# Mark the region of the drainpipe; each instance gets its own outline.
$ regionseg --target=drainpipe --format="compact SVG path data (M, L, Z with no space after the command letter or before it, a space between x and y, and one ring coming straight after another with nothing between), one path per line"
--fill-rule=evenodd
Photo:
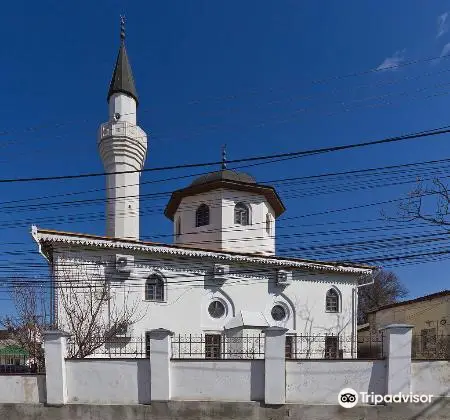
M370 280L369 282L357 285L352 290L352 316L353 314L352 321L352 326L351 349L351 357L354 358L355 349L354 340L356 335L357 329L357 308L358 288L374 284L374 278L373 273L372 271L369 275L370 276Z
M56 300L54 280L54 273L53 268L54 270L53 261L48 256L42 249L42 246L39 240L38 235L37 226L32 225L31 232L33 238L38 246L38 251L44 258L49 264L49 274L51 278L51 288L50 293L51 291L50 301L51 299L50 308L50 323L54 329L55 327L56 329L55 320L56 304Z

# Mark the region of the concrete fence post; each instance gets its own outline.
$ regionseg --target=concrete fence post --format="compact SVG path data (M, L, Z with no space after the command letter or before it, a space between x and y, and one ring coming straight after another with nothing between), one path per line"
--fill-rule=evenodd
M286 388L285 359L285 349L286 333L288 329L280 327L269 327L264 330L265 336L265 404L285 404Z
M66 338L70 335L62 331L55 330L53 331L45 331L43 334L45 358L46 382L46 400L48 405L62 405L66 403L67 399L66 368L65 370Z
M403 393L407 394L411 392L411 360L412 338L412 325L400 324L392 324L382 328L383 336L383 350L386 357L386 365L387 369L386 376L386 394L390 394Z
M150 341L150 367L151 399L153 401L169 401L171 396L170 383L170 379L171 337L173 336L173 332L162 328L149 331Z

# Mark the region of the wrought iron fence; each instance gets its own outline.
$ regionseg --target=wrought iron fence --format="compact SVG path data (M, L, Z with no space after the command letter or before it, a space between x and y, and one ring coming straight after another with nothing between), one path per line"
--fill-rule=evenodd
M355 337L343 335L333 335L313 334L311 335L288 335L286 338L286 346L285 353L287 359L341 359L356 358L363 359L367 358L374 359L378 359L383 358L383 342L381 334L375 337Z
M73 337L69 337L67 341L67 358L147 358L150 354L150 343L149 336L145 335L144 337L118 337L111 339L105 340L100 337L95 339L88 340L84 343L78 343Z
M285 352L286 359L340 359L344 358L377 359L383 358L383 334L354 337L342 335L318 335L286 335ZM264 359L265 340L264 334L247 334L235 336L229 336L225 334L179 334L172 337L171 342L171 358L179 359ZM69 338L67 344L67 358L146 358L150 357L150 340L147 333L144 337L118 337L105 341L100 338L91 341L85 345L80 347L73 338Z
M358 353L357 354L357 358L362 359L381 359L385 357L384 348L384 335L382 331L378 333L373 333L367 336L363 335L358 335L357 346Z
M172 359L193 359L197 358L208 359L264 359L264 336L261 334L236 336L232 337L220 334L205 334L203 335L182 334L172 337Z
M419 360L450 360L450 335L438 335L435 333L428 333L428 330L423 330L421 334L414 334L412 338L412 351L411 353L412 359Z

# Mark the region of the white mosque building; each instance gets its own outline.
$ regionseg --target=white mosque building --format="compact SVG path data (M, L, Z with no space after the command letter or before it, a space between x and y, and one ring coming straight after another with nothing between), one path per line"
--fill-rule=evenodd
M132 306L137 316L132 320L124 316L125 325L113 334L123 338L142 337L150 330L162 328L181 334L202 336L209 349L204 355L208 357L220 357L225 337L238 337L249 332L259 333L269 326L279 326L287 329L287 347L294 345L296 336L319 336L322 350L333 357L355 357L358 286L371 281L374 268L365 265L305 260L276 255L276 220L286 209L274 187L260 184L249 174L226 169L225 163L220 170L199 177L184 188L173 192L164 213L173 223L173 245L140 241L139 204L139 183L147 152L147 135L137 124L138 97L125 46L125 37L122 29L120 47L108 94L109 118L99 128L98 147L106 175L106 236L100 236L51 230L33 226L32 234L43 256L48 260L55 288L52 299L57 327L70 332L75 328L65 314L67 305L83 305L82 299L64 296L64 288L72 289L95 279L96 284L107 284L109 297L102 309L102 317L118 320ZM351 346L344 345L340 337L351 337Z

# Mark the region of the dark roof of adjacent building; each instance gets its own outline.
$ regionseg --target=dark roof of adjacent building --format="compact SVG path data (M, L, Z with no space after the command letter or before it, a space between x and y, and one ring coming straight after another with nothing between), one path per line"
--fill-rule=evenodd
M387 309L404 305L407 305L431 300L436 299L441 297L450 296L450 290L446 290L423 296L417 298L399 302L389 304L381 306L375 309L368 312L368 313L372 313L377 312L381 310Z
M13 335L11 331L6 329L1 329L0 332L0 340L3 340L10 339L12 336Z
M115 66L108 93L107 100L109 101L110 97L115 93L123 93L133 97L138 104L138 97L130 64L128 58L124 41L122 39Z
M259 184L256 181L253 177L246 173L223 169L223 170L203 175L195 180L187 187L173 192L165 209L164 213L169 219L173 220L176 212L181 201L184 197L192 196L217 189L226 189L242 191L258 194L264 196L272 208L275 213L275 217L279 216L285 211L285 207L276 191L272 186Z

